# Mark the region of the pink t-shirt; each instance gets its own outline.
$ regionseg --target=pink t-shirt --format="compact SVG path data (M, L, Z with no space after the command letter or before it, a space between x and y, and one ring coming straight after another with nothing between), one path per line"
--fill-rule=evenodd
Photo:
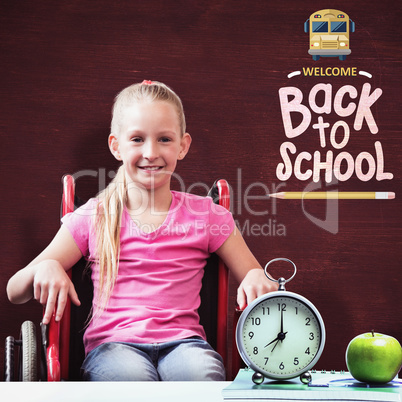
M158 343L195 336L205 337L204 330L200 324L197 310L200 304L200 292L204 266L209 254L217 250L234 230L234 222L231 214L224 208L214 204L210 198L172 191L172 203L164 223L157 229L149 234L143 231L134 223L126 209L122 218L120 259L118 276L108 305L101 316L93 319L85 332L84 339L86 353L105 342ZM99 267L96 262L94 233L91 229L97 199L91 199L82 207L62 218L62 222L70 232L85 258L92 261L92 279L94 286L94 310L98 299Z

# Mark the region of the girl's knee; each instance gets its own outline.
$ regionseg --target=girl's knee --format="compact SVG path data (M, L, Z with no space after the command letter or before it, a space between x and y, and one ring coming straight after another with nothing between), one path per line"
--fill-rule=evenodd
M225 381L225 369L221 358L219 354L212 350L208 350L203 353L196 354L193 358L190 354L188 365L186 369L190 380L195 381Z
M209 346L210 345L203 341L192 343L184 343L178 346L167 354L163 360L159 362L158 370L162 380L179 381L225 381L225 370L221 356Z
M89 353L82 366L82 378L87 381L154 381L158 380L158 375L154 366L142 352L123 344L113 343L108 344L103 344Z
M212 361L208 360L203 362L194 362L183 368L181 375L181 381L224 381L226 376L225 375L225 370L224 366L220 362L216 360Z

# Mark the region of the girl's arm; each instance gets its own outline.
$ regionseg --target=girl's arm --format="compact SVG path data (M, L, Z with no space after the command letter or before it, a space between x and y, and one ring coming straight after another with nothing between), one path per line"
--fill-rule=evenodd
M7 293L9 300L13 303L20 304L29 301L32 297L46 307L42 323L47 324L50 320L57 302L56 321L60 320L69 296L74 304L81 305L73 284L65 272L81 259L82 254L70 233L66 228L62 226L52 241L42 253L37 257L26 267L17 272L9 281L7 285Z
M233 273L240 285L237 291L237 302L241 311L256 298L266 293L277 290L277 284L269 280L265 275L264 271L248 247L238 229L235 227L234 231L216 252L219 256Z

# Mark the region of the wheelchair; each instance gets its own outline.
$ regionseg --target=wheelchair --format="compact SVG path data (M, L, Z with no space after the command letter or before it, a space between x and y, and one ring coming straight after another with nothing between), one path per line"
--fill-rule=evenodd
M54 313L49 325L40 324L40 351L37 350L36 326L30 321L25 321L21 327L20 339L16 340L13 336L7 336L5 343L4 381L15 381L15 360L17 362L18 381L80 381L80 368L85 356L83 341L83 333L91 310L93 290L91 280L86 268L86 263L83 259L67 272L73 282L81 302L81 306L77 307L68 301L61 321L56 323ZM240 313L236 308L233 314L232 353L228 351L228 328L229 324L228 305L229 281L228 269L216 254L212 254L205 267L201 295L201 305L199 309L200 321L206 331L208 342L222 356L228 379L233 379L242 364L235 345L235 326ZM62 217L84 203L76 196L74 177L66 174L63 178ZM230 210L230 191L227 181L221 179L214 183L208 194L216 203ZM19 347L19 356L16 360L14 354ZM40 361L38 374L37 365Z

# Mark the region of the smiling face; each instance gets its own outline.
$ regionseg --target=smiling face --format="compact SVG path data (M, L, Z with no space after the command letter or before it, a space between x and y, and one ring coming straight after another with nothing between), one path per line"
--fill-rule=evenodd
M132 104L124 109L121 120L119 133L112 133L109 137L109 146L113 155L124 163L127 183L135 187L152 191L159 189L170 190L170 181L178 160L183 159L187 153L192 139L188 133L182 135L177 111L174 105L165 101L141 101Z

